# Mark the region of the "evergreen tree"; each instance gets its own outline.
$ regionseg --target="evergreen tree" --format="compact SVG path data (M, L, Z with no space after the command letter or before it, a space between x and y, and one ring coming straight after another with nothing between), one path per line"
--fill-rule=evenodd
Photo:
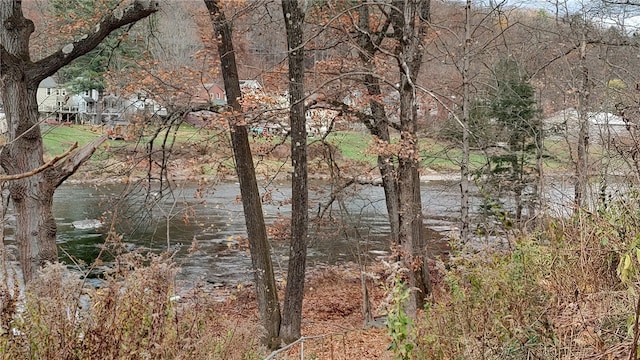
M492 188L491 192L494 199L501 198L509 194L513 196L516 221L521 219L523 209L527 201L526 195L538 193L535 189L536 180L539 174L537 159L540 153L540 140L542 128L533 86L528 81L527 77L515 61L508 59L499 62L495 68L495 86L489 100L490 109L488 114L496 126L495 139L502 143L498 151L491 152L488 158L488 184ZM504 218L504 209L500 210Z
M116 30L93 50L85 55L80 57L58 72L59 79L71 94L80 94L94 90L98 91L99 97L98 102L100 102L107 85L105 77L109 71L117 71L129 66L135 66L135 59L142 57L144 52L144 44L129 36L130 27ZM110 0L97 1L93 0L53 0L51 4L52 11L62 24L79 23L79 26L89 26L96 15L104 12L104 8L111 9L116 8L120 1Z

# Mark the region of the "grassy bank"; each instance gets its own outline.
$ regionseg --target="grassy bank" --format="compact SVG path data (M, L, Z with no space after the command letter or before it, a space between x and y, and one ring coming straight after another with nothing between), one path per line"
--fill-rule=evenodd
M186 166L205 169L205 173L214 174L218 168L232 174L228 169L233 167L228 139L223 131L197 129L189 125L182 125L178 130L169 132L169 144L175 138L174 149L178 150L173 157L183 160L178 167L182 169ZM344 131L329 134L325 140L338 150L338 165L348 168L354 173L358 171L363 174L375 167L377 159L375 145L371 136L366 133ZM81 146L100 136L104 129L97 127L74 125L66 126L44 126L43 131L46 156L51 157L62 153L77 141ZM446 142L431 138L419 140L423 172L457 173L459 169L462 156L461 150ZM279 170L287 172L289 140L278 137L252 137L250 140L255 153L255 159L259 165L261 174ZM131 149L124 152L131 158L135 156L134 152L152 138L153 134L148 132L137 142L120 140L108 140L103 147L104 151L92 160L99 163L112 156L124 156L122 149ZM566 145L561 141L546 141L547 154L544 159L545 170L555 172L570 169L570 159ZM470 155L470 171L477 170L486 164L486 155L479 151L473 151ZM165 131L154 138L154 148L159 148L165 140ZM310 148L321 148L320 138L309 138ZM315 173L324 171L322 165L313 166ZM319 157L321 152L309 152Z

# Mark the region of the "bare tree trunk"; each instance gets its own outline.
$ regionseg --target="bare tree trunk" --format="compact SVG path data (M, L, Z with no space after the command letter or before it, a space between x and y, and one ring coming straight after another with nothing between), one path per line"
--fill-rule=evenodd
M233 111L229 118L232 143L236 164L236 168L239 181L245 218L249 241L259 313L262 325L266 331L263 341L269 348L277 348L279 344L279 333L281 317L277 290L260 196L249 141L247 128L242 118L240 99L242 95L239 82L239 78L233 45L231 24L226 19L224 14L219 5L219 0L205 0L206 5L218 39L218 51L220 56L225 88L229 104Z
M469 184L470 180L469 165L469 158L470 148L469 144L470 104L470 82L469 75L471 43L471 0L467 0L465 8L465 42L462 74L463 82L463 93L462 146L461 177L460 190L461 188L461 224L460 237L463 244L469 240L469 229L470 225L469 214Z
M386 206L389 220L391 241L399 242L399 200L397 174L393 161L393 157L389 156L379 155L377 159L377 163L381 175L383 188L384 189ZM379 134L381 134L380 139L389 143L390 143L390 139L387 126L385 124L383 129L381 127Z
M283 307L283 316L280 333L282 340L287 343L294 341L300 337L301 333L302 306L304 291L308 233L307 139L304 98L304 55L303 26L305 15L302 3L295 0L282 0L282 7L286 29L288 49L288 64L291 138L291 151L293 172L292 179L292 201L291 242L289 252L288 274Z
M365 120L365 124L371 133L386 144L391 142L389 133L388 118L383 104L374 98L380 97L382 93L379 80L373 76L374 66L372 62L376 52L385 36L386 29L390 24L385 25L381 34L373 34L369 21L369 5L365 3L359 9L359 25L361 33L359 39L360 46L363 51L359 53L362 61L370 73L364 76L364 82L369 95L373 97L369 102L372 117L371 121ZM397 242L399 238L399 201L397 179L396 171L392 156L386 155L378 155L377 160L378 168L381 175L391 232L391 240Z
M121 13L107 15L96 27L95 31L66 46L41 60L34 62L30 59L29 39L35 28L34 23L24 17L21 6L22 2L17 0L0 2L0 81L8 128L8 142L0 154L0 164L9 175L28 173L43 166L43 144L38 122L39 116L36 95L38 83L78 57L85 54L94 48L115 29L137 21L157 11L157 4L153 2L134 1L131 5L123 8ZM39 267L48 261L57 261L56 224L52 214L53 195L56 188L77 170L80 166L105 139L101 137L101 141L93 142L77 152L65 161L28 177L12 181L8 187L16 208L17 218L16 240L18 244L22 271L26 282L33 278Z
M51 211L54 186L45 177L42 172L33 176L11 182L8 186L13 201L15 205L17 225L16 232L16 238L18 242L20 263L25 281L31 279L39 267L48 261L52 262L57 260L56 233L56 225ZM24 173L43 165L43 148L40 130L37 124L39 116L35 93L37 87L29 85L20 79L26 75L16 65L11 72L3 71L3 98L8 125L9 137L14 140L3 149L0 163L8 174L15 174ZM3 61L2 67L8 67L7 62ZM15 120L20 118L21 122Z
M580 47L580 66L582 78L579 94L578 104L579 126L577 149L576 178L574 196L574 204L577 211L585 205L588 174L588 157L589 135L589 127L587 109L589 90L589 80L588 69L586 63L586 30L583 29Z
M390 15L396 39L398 43L395 54L400 72L400 127L401 133L398 172L399 206L399 239L404 250L403 259L405 267L409 269L409 284L412 288L417 289L409 299L406 310L410 315L414 315L418 308L422 307L426 297L431 293L431 287L427 262L427 255L425 243L422 234L423 223L419 171L419 153L417 133L416 79L422 63L422 40L426 33L426 28L430 15L430 0L397 0L392 2L392 10Z

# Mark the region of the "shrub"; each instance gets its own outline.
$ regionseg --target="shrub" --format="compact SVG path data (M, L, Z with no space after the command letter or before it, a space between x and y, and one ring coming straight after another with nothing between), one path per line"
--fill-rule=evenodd
M613 202L596 212L582 211L567 219L550 220L545 227L526 235L519 235L512 250L470 254L458 252L445 267L442 284L435 291L435 299L417 324L416 351L420 358L437 359L519 359L528 358L565 359L588 358L598 359L627 358L633 343L638 277L640 273L640 227L638 223L637 206L630 207L628 202Z
M107 277L103 286L96 289L86 287L78 275L69 272L64 266L57 264L47 266L26 290L23 310L15 313L9 325L13 329L0 335L0 350L2 358L9 359L248 359L258 358L258 347L254 329L250 327L237 332L217 311L209 297L205 293L196 291L186 298L175 297L174 279L177 269L166 257L152 255L128 254L119 257L116 262L117 266Z

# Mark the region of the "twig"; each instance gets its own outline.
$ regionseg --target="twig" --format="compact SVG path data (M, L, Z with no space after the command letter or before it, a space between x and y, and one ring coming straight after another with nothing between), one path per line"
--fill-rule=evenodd
M325 337L330 335L317 335L315 336L309 336L301 337L295 341L289 344L284 347L274 351L267 357L263 360L268 360L275 359L275 356L282 352L283 352L298 344L299 343L303 342L306 340L321 338Z

